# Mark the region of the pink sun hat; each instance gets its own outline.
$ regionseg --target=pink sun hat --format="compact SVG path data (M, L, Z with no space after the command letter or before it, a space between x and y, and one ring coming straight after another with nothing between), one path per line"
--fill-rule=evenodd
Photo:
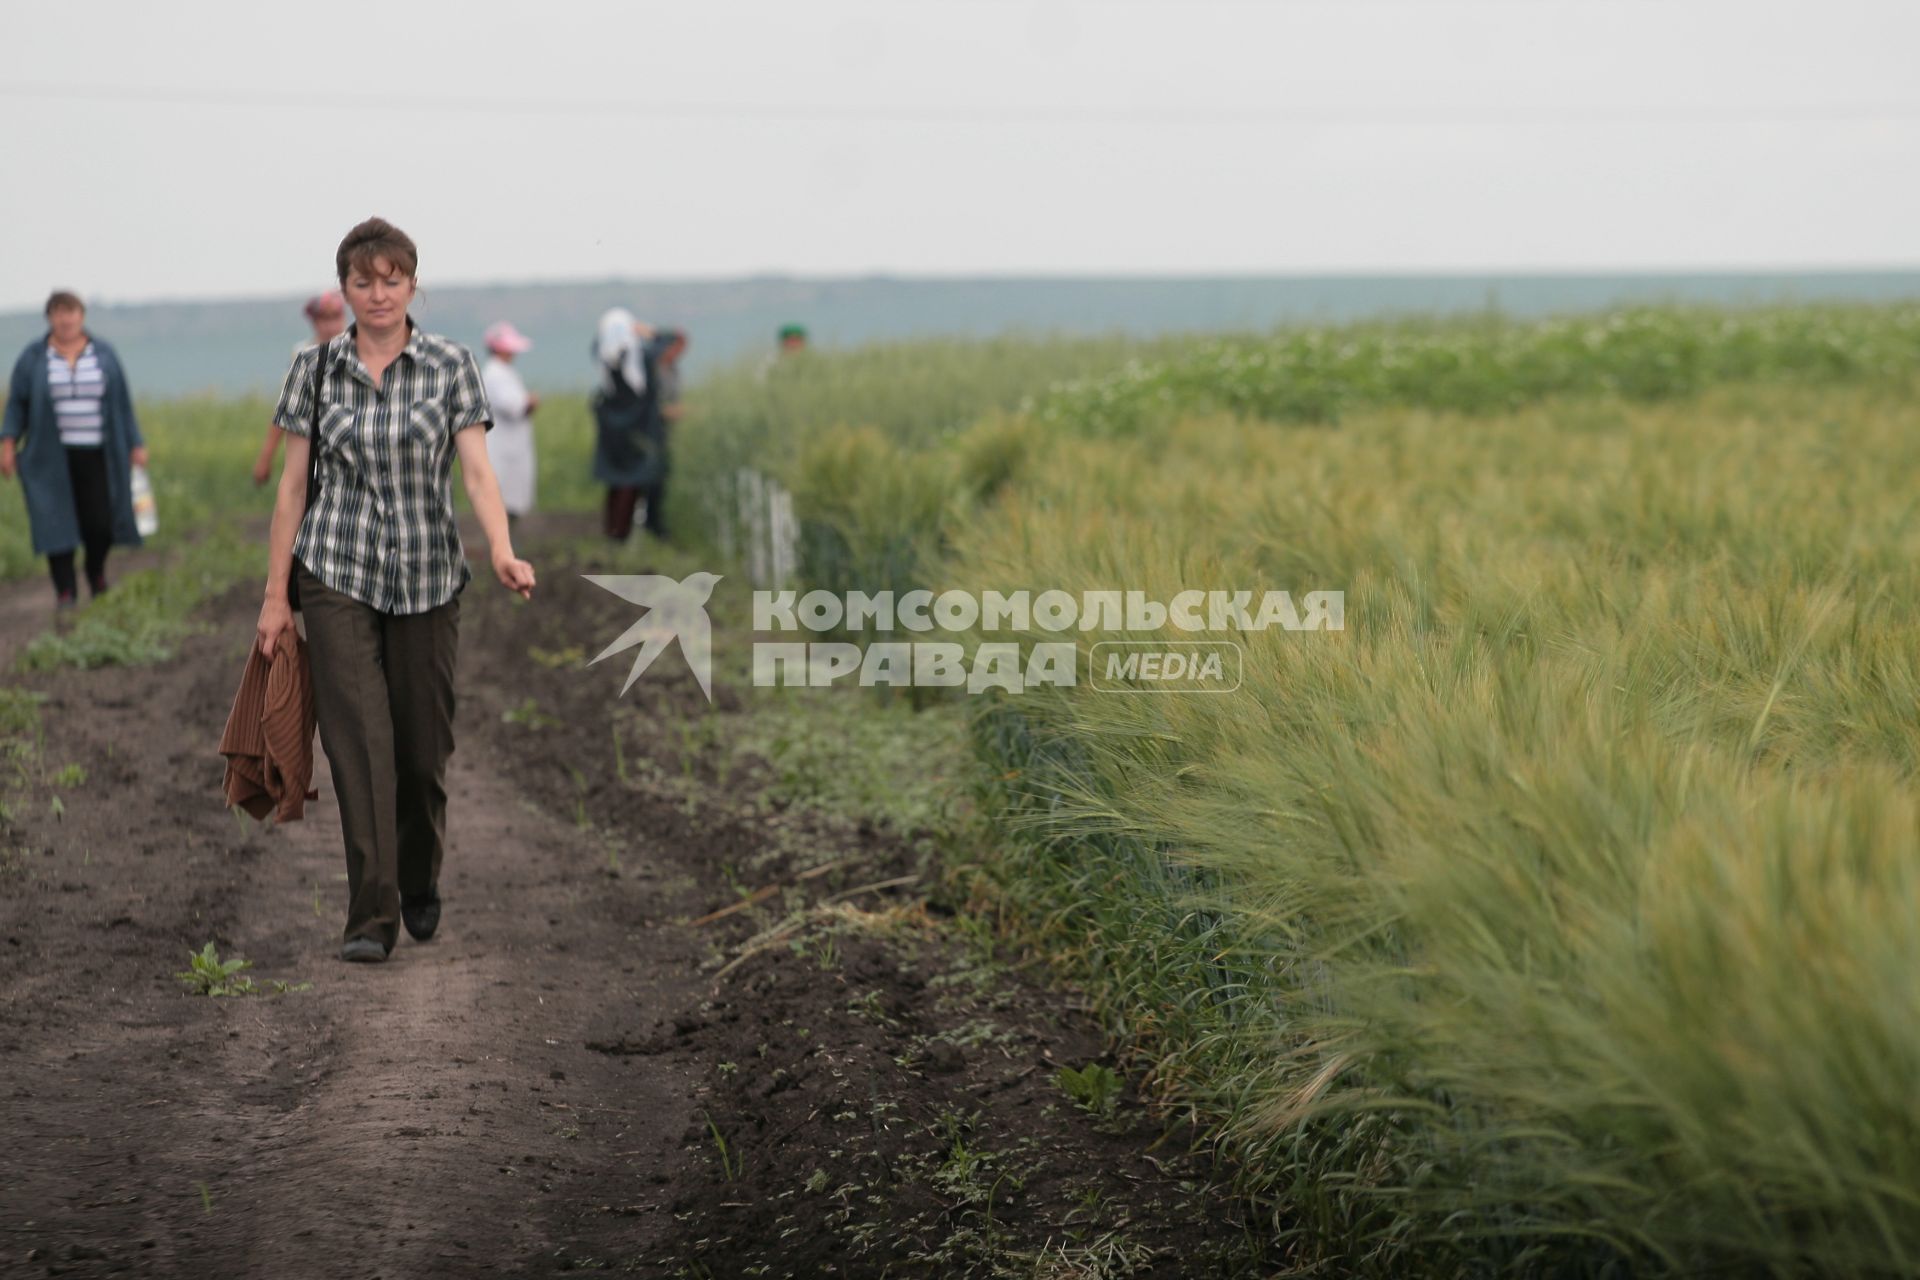
M506 354L519 354L530 350L533 344L509 322L501 321L489 326L484 333L483 341L488 350Z

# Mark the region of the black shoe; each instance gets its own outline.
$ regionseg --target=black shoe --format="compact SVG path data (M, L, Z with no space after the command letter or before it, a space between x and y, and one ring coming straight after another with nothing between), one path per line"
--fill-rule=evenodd
M440 918L441 901L436 889L429 889L425 894L417 897L402 896L401 912L404 925L409 935L417 941L427 941L434 935Z
M388 956L388 949L377 940L365 937L356 937L344 941L339 955L342 960L351 962L374 963L383 962Z

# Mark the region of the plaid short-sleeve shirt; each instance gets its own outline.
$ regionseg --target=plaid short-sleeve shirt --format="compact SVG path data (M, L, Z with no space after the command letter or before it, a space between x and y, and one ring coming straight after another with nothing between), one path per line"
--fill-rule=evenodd
M471 579L454 514L450 481L455 432L473 425L491 426L491 413L477 365L466 347L419 330L410 323L409 344L385 371L378 389L356 351L354 330L298 353L291 365L273 417L274 424L290 434L311 437L317 490L295 539L294 556L325 585L382 612L400 615L421 613L452 600ZM324 359L325 371L317 423L312 400L314 361Z

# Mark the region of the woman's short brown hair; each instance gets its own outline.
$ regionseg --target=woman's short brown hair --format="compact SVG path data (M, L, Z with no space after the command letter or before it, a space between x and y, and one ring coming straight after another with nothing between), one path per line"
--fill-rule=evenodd
M351 269L371 273L378 260L385 259L394 271L410 278L415 276L417 269L417 250L413 241L402 231L382 218L372 217L355 226L340 243L336 255L336 267L339 281L343 286Z
M45 304L44 313L49 319L55 310L71 308L85 311L84 303L75 293L65 290L54 290L49 296Z

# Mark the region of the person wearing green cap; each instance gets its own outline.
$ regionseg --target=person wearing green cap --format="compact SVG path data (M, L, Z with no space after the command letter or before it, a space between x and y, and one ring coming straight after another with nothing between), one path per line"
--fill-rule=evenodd
M778 329L778 349L776 353L768 356L756 367L755 376L757 381L764 381L781 359L806 351L808 342L808 333L805 327L797 323L786 323Z

